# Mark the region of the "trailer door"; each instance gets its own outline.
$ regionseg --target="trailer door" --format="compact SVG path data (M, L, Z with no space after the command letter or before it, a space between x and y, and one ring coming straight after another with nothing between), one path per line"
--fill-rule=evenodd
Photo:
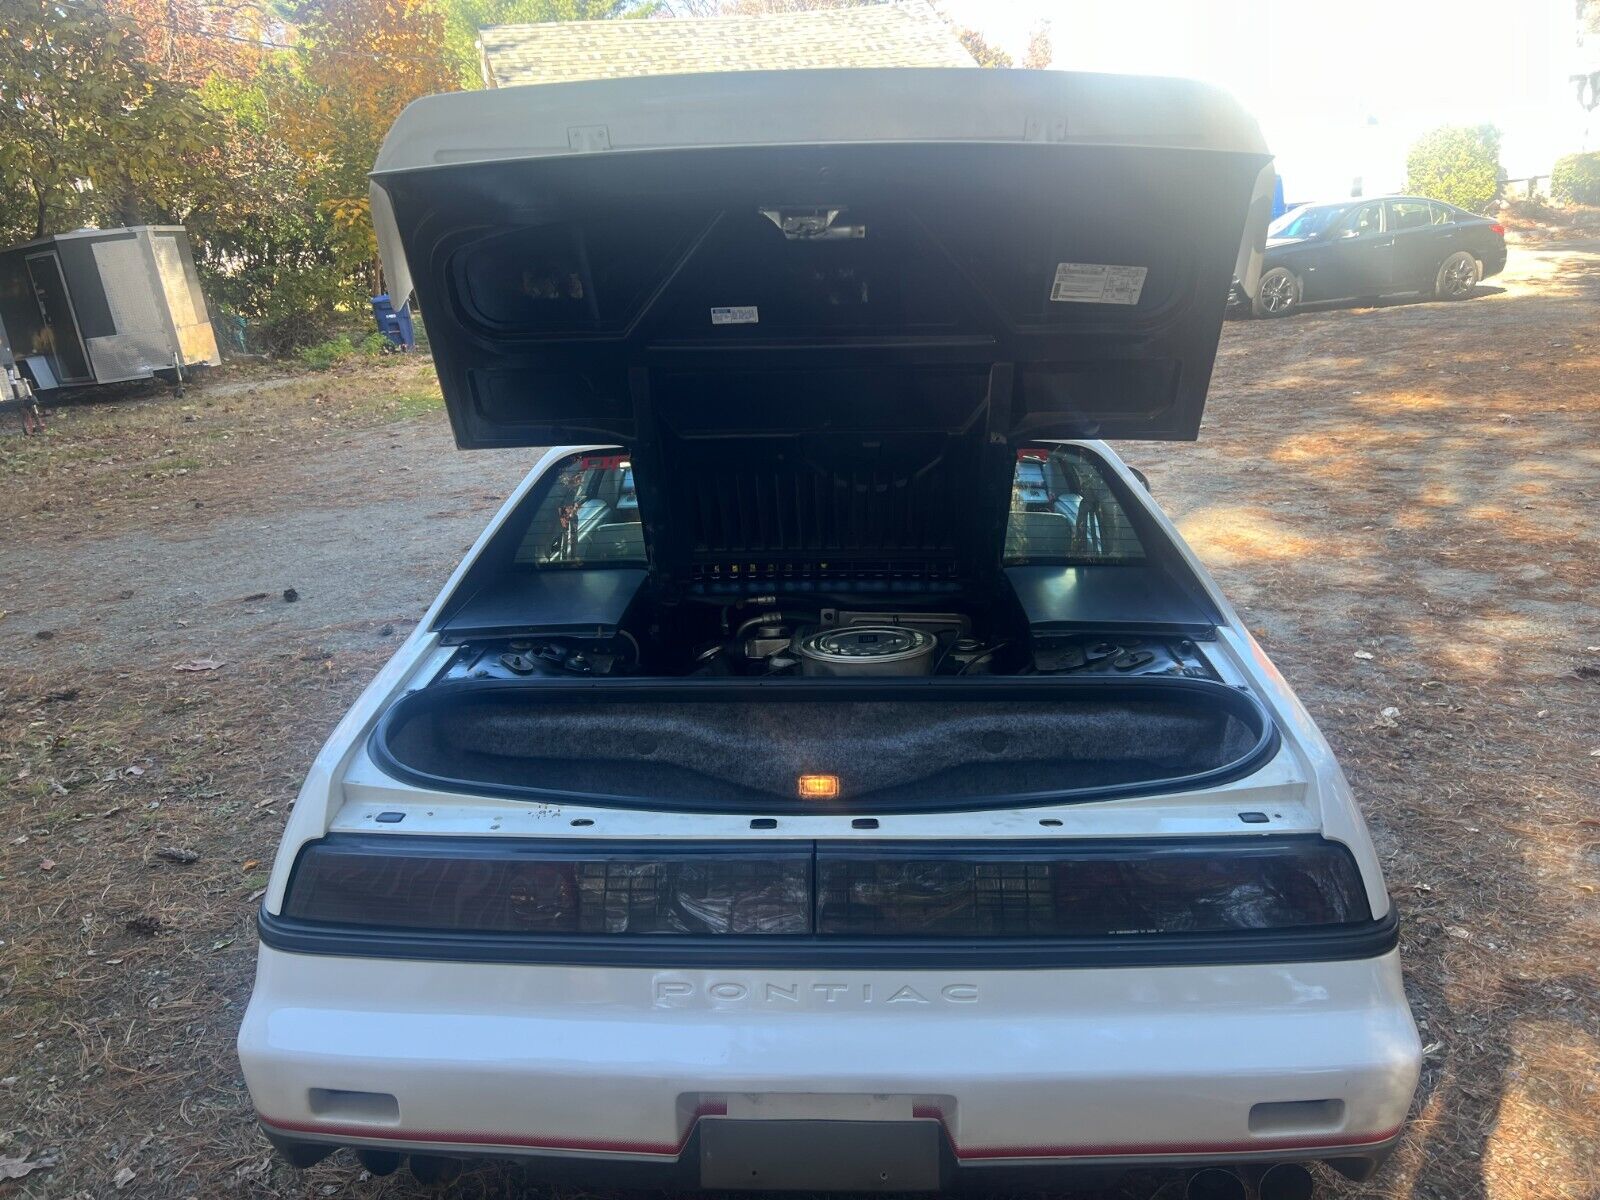
M58 257L49 251L27 256L26 263L48 342L45 352L52 358L61 383L90 381L92 375Z

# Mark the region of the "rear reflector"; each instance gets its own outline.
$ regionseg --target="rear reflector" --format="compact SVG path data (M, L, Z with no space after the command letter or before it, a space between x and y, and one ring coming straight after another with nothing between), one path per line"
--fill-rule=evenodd
M1285 929L1339 925L1372 919L1357 867L1345 846L1309 837L1126 842L973 844L789 843L774 848L743 843L598 844L532 840L333 835L303 848L290 883L283 916L319 924L408 930L559 935L808 935L826 938L1071 938Z

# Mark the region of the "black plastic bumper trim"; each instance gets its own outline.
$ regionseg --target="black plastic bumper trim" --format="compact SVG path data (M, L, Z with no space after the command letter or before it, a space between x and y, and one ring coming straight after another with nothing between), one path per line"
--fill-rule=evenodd
M941 1143L941 1190L992 1192L1002 1189L1108 1188L1130 1172L1191 1171L1202 1167L1261 1168L1280 1162L1325 1162L1340 1174L1357 1181L1369 1180L1393 1153L1400 1139L1398 1135L1384 1142L1354 1147L1181 1155L1143 1155L1131 1158L1034 1160L957 1160L946 1142ZM513 1161L543 1180L591 1186L700 1191L700 1127L695 1126L678 1156L649 1160L598 1153L520 1149L470 1148L459 1155L463 1159ZM268 1142L291 1165L302 1170L323 1160L339 1146L362 1146L402 1153L413 1152L428 1157L456 1157L432 1143L412 1147L379 1139L325 1138L278 1130L263 1120L261 1128Z
M654 937L445 933L329 926L271 914L263 905L257 917L260 942L273 949L297 954L432 961L693 969L705 967L795 969L1026 969L1237 965L1360 960L1382 956L1398 945L1398 920L1394 909L1379 920L1331 927L1204 934L1132 935L1122 937L970 940L966 939L658 935Z

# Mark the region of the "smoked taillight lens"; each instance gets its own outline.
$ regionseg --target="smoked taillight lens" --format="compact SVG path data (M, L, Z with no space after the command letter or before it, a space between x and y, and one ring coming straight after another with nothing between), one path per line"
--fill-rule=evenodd
M948 854L927 846L827 847L818 852L817 932L827 934L864 936L1073 937L1242 931L1342 924L1372 917L1356 864L1344 846L1320 840L1288 838L1245 842L1081 843L1074 847L1007 846Z
M516 840L348 836L308 844L296 864L284 910L286 916L315 922L414 930L540 934L721 934L762 935L808 933L811 927L811 847L807 843L795 849L701 848L666 853Z
M1345 846L1311 837L1120 842L960 844L796 842L775 846L666 843L615 845L541 840L334 835L303 848L290 882L283 916L321 925L412 931L549 935L806 935L826 939L929 938L1081 938L1238 932L1340 925L1372 919L1358 868Z

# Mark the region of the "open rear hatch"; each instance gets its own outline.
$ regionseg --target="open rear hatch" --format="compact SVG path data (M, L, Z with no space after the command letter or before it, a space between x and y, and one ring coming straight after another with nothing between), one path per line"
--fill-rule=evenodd
M613 472L646 556L611 575L568 560L535 567L486 554L468 583L493 568L524 607L554 579L625 581L612 621L655 605L637 632L646 640L686 602L773 605L772 596L853 588L866 607L927 608L933 595L980 614L1013 613L1024 629L977 652L970 666L988 670L1002 646L1025 660L1042 584L1019 596L1002 574L1019 470L1047 477L1050 439L1196 437L1231 280L1263 234L1272 178L1256 125L1221 93L1191 82L1033 72L892 70L779 72L628 79L466 93L417 101L396 122L373 174L373 208L393 292L418 294L458 444L466 448L597 443L625 448L580 461L572 474ZM873 811L1015 805L1198 786L1252 769L1275 744L1271 724L1255 700L1211 678L981 680L964 676L904 682L769 680L439 681L397 703L374 736L373 753L389 772L427 786L545 799L699 809L793 809L799 775L834 777L842 807ZM1081 484L1033 521L1105 540L1117 489L1086 460L1071 466ZM1068 590L1083 598L1114 573L1122 592L1179 592L1155 560L1105 547Z
M1221 93L1191 82L1024 71L830 70L640 78L494 90L422 99L406 110L386 141L373 176L374 211L393 293L418 293L457 441L463 448L613 442L631 450L654 577L680 580L704 563L817 554L813 531L851 497L864 524L861 553L978 568L996 564L1017 443L1076 437L1191 439L1197 435L1230 282L1265 227L1269 160L1254 123ZM730 459L749 467L729 484Z

